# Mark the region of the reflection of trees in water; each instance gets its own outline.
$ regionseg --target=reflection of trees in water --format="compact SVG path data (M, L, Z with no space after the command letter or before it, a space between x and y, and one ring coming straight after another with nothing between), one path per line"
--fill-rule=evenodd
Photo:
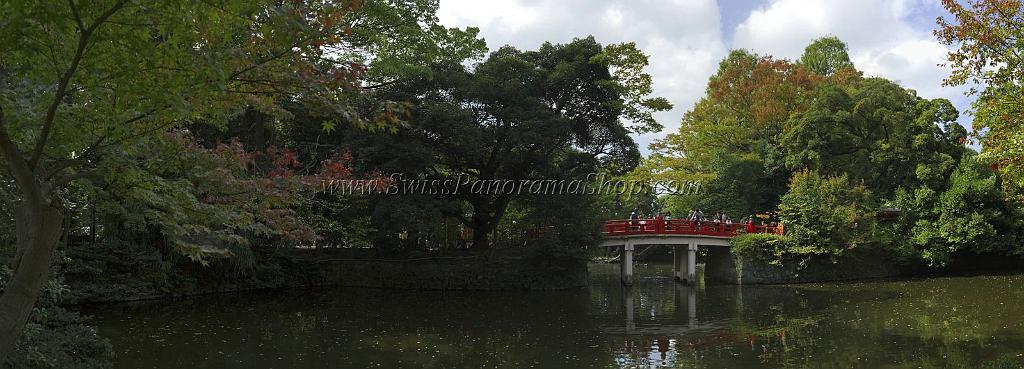
M711 286L698 290L696 307L699 329L688 327L686 301L676 289L641 279L631 290L609 287L597 302L604 303L626 291L633 293L634 312L632 326L621 320L628 316L624 311L600 307L599 313L619 313L620 321L601 319L605 332L614 333L607 338L617 366L624 368L649 367L683 367L690 368L733 367L834 368L864 367L931 368L1024 367L1024 343L1024 319L1019 310L1024 300L1024 292L1006 293L1006 286L1024 278L1017 276L960 278L900 282L781 286ZM671 352L663 353L664 341L671 342ZM648 315L652 310L662 315ZM636 334L623 334L630 330Z
M485 292L451 293L352 289L334 290L327 289L306 292L206 297L173 303L161 302L105 307L101 334L116 333L115 346L131 351L120 355L119 363L130 367L161 362L184 364L193 368L249 367L340 368L364 368L369 366L441 368L460 367L502 367L513 368L537 366L590 368L607 364L608 358L595 327L588 318L586 291L547 293L495 293ZM158 341L136 341L129 337L159 337ZM188 357L179 359L180 352L189 352ZM113 320L111 316L125 316L130 318ZM165 347L175 347L171 353Z
M168 363L168 367L213 368L362 368L370 366L424 368L478 367L623 368L675 367L680 368L750 367L755 368L873 368L877 367L968 368L984 367L1004 353L1012 356L1001 359L1013 366L1024 349L1024 317L1020 313L1024 291L1013 289L1024 277L1014 276L959 278L898 282L784 286L710 286L692 289L663 277L657 266L645 266L630 290L619 285L616 266L611 266L616 274L603 278L600 270L592 272L594 283L585 291L541 293L476 292L460 293L334 289L200 297L173 302L165 301L99 307L101 334L114 340L120 367L153 367L154 362ZM632 302L632 327L625 310L627 300Z

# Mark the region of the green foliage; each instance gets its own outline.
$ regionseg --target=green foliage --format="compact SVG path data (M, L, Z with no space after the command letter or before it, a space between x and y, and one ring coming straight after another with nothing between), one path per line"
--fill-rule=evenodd
M664 107L648 97L650 85L649 77L641 73L646 60L634 46L624 45L604 47L590 37L559 45L545 44L535 51L522 51L509 47L501 48L471 70L460 64L437 65L431 79L422 79L381 91L382 99L412 101L417 107L409 120L415 124L398 132L396 152L378 153L374 155L392 160L415 154L418 160L415 165L400 165L410 170L404 174L474 183L479 180L581 179L600 168L622 173L635 166L641 155L622 120L640 119ZM475 247L486 247L487 239L512 205L540 213L546 205L532 201L514 191L473 192L466 188L461 191L411 199L423 202L425 214L431 214L430 208L473 229ZM552 194L543 201L562 201ZM415 222L397 222L403 227Z
M450 63L459 63L465 60L482 57L487 48L483 39L478 38L479 30L472 27L466 29L448 28L440 24L437 15L439 0L396 1L392 0L360 0L357 12L352 13L344 23L351 24L349 40L360 52L349 54L366 64L368 71L367 78L371 85L432 76L431 65Z
M980 159L995 165L1003 177L1002 186L1019 197L1024 186L1024 128L1021 119L1024 108L1024 95L1020 86L1024 80L1024 64L1021 40L1024 35L1024 9L1018 1L990 0L970 0L966 1L944 1L943 5L952 17L938 17L935 33L939 41L955 49L946 56L952 71L944 83L951 86L964 85L968 86L968 94L977 94L978 98L973 105L976 112L972 125L975 137L980 139L982 150Z
M671 207L688 206L729 213L732 217L777 210L788 235L805 253L838 255L848 248L870 245L885 248L895 260L924 259L934 265L944 265L954 253L965 251L1011 254L1021 253L1013 244L1021 227L1015 219L1021 207L997 188L1002 181L988 173L980 161L993 159L988 143L979 157L966 147L968 132L956 122L960 114L947 99L923 100L913 91L881 78L863 78L850 62L846 45L834 37L825 37L810 44L797 64L758 56L743 50L730 52L708 84L707 94L684 117L680 130L651 146L656 153L642 163L633 177L701 181L704 185L701 195L672 198ZM979 110L976 119L994 125L1015 125L1011 118L1014 105L993 105ZM1016 160L1001 160L997 166L1011 183L1018 178L1008 174L1018 169ZM998 144L1003 154L1011 153L1016 140L1005 134ZM898 217L879 223L876 212L881 209ZM970 3L989 12L996 8L991 2ZM1005 96L1017 91L1005 86ZM993 136L1010 129L993 129Z
M24 333L19 341L15 352L7 364L2 368L21 369L55 369L70 368L103 369L112 367L113 351L109 341L99 336L95 327L88 325L88 319L77 313L69 311L58 305L67 292L63 279L53 278L47 283L37 307L32 311ZM0 286L5 286L10 275L9 260L6 255L0 254Z
M800 245L811 247L820 252L839 255L846 249L868 244L873 241L874 219L874 208L870 191L862 185L851 184L846 176L832 177L824 177L815 171L802 171L795 174L791 180L789 192L784 195L779 206L779 217L787 235Z
M789 172L784 164L784 152L779 143L789 117L807 109L816 87L824 77L811 74L802 66L785 60L777 60L752 54L744 50L734 50L720 62L718 71L710 79L706 94L683 118L680 130L652 144L653 154L637 170L652 178L682 182L693 181L703 183L704 193L718 198L709 198L696 205L705 209L724 210L735 216L746 216L752 211L763 212L773 209L784 191Z
M786 192L786 173L782 171L770 171L765 168L762 161L750 158L723 165L715 179L710 181L703 187L700 195L696 196L696 200L693 206L697 209L706 209L706 211L724 212L733 219L738 219L774 208L779 200L779 194Z
M960 157L966 151L959 140L964 131L955 121L958 113L946 99L925 100L892 82L877 78L870 78L849 86L826 85L818 89L814 102L807 111L791 118L782 140L786 153L786 166L794 170L805 168L816 170L828 175L848 175L853 181L861 181L878 195L884 197L891 196L895 188L913 186L919 183L915 172L918 165L932 165Z
M98 212L110 231L117 230L109 236L128 236L139 234L145 237L148 232L155 231L160 237L150 238L193 260L205 263L209 256L230 256L229 249L255 240L277 238L287 241L311 240L314 232L294 215L292 208L299 204L301 186L298 177L275 177L252 172L252 154L245 152L238 143L219 145L212 149L203 148L187 134L180 132L166 136L147 139L145 143L122 156L110 155L99 169L103 179L92 190L101 201Z
M986 87L985 94L974 103L975 112L972 124L975 135L980 138L982 149L979 159L986 161L1001 173L1002 177L1001 185L1009 192L1015 194L1019 200L1024 189L1024 132L1019 117L1024 116L1024 101L1020 98L1024 93L1024 89L1018 85L1009 83L1002 85Z
M770 234L753 233L751 234L740 234L730 240L730 252L735 256L747 260L763 262L773 265L781 265L787 261L802 262L813 256L828 253L814 247L801 245L793 237Z
M651 76L643 71L649 64L648 57L633 43L606 45L601 53L592 57L591 61L609 67L612 72L612 81L623 101L619 104L623 110L622 115L635 124L630 128L636 133L649 133L659 131L664 127L653 118L653 113L670 110L672 106L667 99L660 97L647 97L653 93Z
M853 68L852 62L850 61L846 44L834 36L830 36L817 39L807 46L799 60L799 64L803 65L808 71L824 76L831 76L841 69L848 68Z
M1019 244L1020 220L1020 208L1008 201L1000 190L997 176L972 155L964 157L951 173L942 187L935 188L922 186L913 191L900 192L895 202L906 211L904 222L914 222L909 224L911 247L932 265L942 266L949 262L952 255L958 251L985 252L997 252L1007 254L1020 254L1024 251Z
M101 369L112 368L113 349L109 341L99 336L95 327L86 325L87 320L77 313L71 312L57 306L49 306L35 309L9 367L13 369L55 369L68 368Z

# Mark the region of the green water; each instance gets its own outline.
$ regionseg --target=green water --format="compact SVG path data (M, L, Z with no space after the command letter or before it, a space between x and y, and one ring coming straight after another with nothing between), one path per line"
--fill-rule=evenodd
M1014 368L1024 366L1024 275L942 278L892 282L782 286L712 286L691 288L675 283L668 277L670 266L638 265L638 278L632 289L619 286L616 265L592 265L592 283L587 290L568 292L425 292L340 288L305 291L223 295L181 300L98 306L89 309L104 336L114 341L117 368L651 368Z

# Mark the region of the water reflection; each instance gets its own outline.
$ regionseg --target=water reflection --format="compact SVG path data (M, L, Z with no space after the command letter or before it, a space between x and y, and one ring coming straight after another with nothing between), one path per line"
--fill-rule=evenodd
M92 307L102 334L115 341L118 368L508 368L946 368L1019 367L1024 353L1024 293L1019 287L1023 276L996 276L874 283L785 286L724 286L690 287L671 281L671 266L639 265L633 287L620 286L615 265L598 265L591 269L593 282L586 291L541 293L454 293L344 289L228 295L190 299Z

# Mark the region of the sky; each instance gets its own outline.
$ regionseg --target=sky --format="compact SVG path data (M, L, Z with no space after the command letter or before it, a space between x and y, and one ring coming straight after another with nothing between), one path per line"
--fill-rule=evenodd
M478 26L491 51L508 44L521 49L535 49L545 42L562 43L592 34L601 44L635 42L650 58L649 72L653 77L655 95L664 97L674 104L673 110L655 115L665 128L662 132L635 137L645 153L648 144L670 132L677 132L681 118L703 94L709 77L716 71L718 62L732 49L744 48L759 54L795 60L812 40L829 35L836 36L847 43L852 62L867 76L878 76L893 80L927 98L947 98L963 113L971 104L962 87L942 87L942 81L949 73L948 67L941 66L949 50L932 35L936 17L948 15L937 0L567 0L440 0L439 19L447 26ZM969 116L961 114L960 123L969 127Z

